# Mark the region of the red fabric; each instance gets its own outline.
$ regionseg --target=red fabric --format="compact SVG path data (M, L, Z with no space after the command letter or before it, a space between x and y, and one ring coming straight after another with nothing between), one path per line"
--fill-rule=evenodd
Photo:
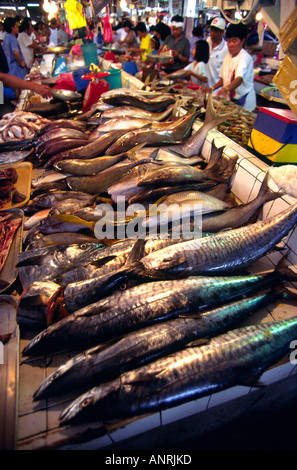
M54 89L62 89L72 91L76 91L76 88L75 83L73 77L71 73L62 73L55 83Z

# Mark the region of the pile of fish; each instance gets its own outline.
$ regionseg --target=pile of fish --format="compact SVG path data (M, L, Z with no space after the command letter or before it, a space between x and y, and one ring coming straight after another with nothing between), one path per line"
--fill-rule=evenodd
M47 172L32 182L32 198L26 209L27 218L24 250L16 260L23 291L16 314L21 328L31 327L36 333L23 350L23 356L32 357L55 354L67 350L73 353L71 359L59 366L34 392L34 401L71 392L76 398L60 413L61 424L116 420L164 409L244 382L256 377L286 354L290 343L297 335L297 318L247 327L241 326L243 321L268 304L285 299L296 300L296 294L284 286L287 281L296 281L296 273L288 268L284 256L273 271L267 273L243 274L249 266L275 247L297 223L297 204L268 220L257 220L263 204L283 195L268 188L268 172L255 199L245 204L238 204L228 197L230 181L236 169L237 155L229 157L213 142L209 161L201 158L201 150L209 131L230 116L215 113L210 96L204 121L197 132L192 127L199 113L193 110L184 116L166 121L176 106L172 96L129 91L122 89L103 94L100 102L78 120L50 122L35 134L34 145L39 163L47 167ZM191 235L198 215L201 236L188 238L189 233L179 232L179 237L170 236L181 224L181 214L189 216ZM98 227L103 219L105 230L117 228L111 237L98 236ZM137 228L137 237L127 237L127 230ZM163 236L162 226L169 226L169 236ZM150 237L151 228L156 229L156 236ZM142 110L151 116L141 117Z
M43 118L37 114L18 110L11 113L6 114L1 118L0 125L0 142L8 142L18 140L23 140L32 138L35 134L42 126L48 122L48 119Z

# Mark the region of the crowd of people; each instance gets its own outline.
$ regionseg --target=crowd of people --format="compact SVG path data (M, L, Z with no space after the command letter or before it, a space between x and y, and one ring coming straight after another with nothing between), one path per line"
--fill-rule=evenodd
M200 85L207 92L211 92L219 96L230 99L248 110L253 111L256 105L256 98L254 86L253 58L245 49L246 40L248 35L248 28L242 23L230 24L226 25L225 19L221 17L216 17L207 25L196 25L193 29L190 39L185 36L185 25L183 17L175 14L171 19L170 26L161 20L150 26L145 21L139 21L135 24L128 18L123 19L113 30L113 40L131 56L137 56L143 69L150 67L155 70L154 65L147 59L150 55L170 51L171 59L158 72L160 78L177 78L183 80L189 80L195 84ZM66 45L71 38L60 21L54 18L47 24L40 21L33 26L30 18L25 18L20 22L18 18L7 17L0 28L0 74L6 73L19 79L24 79L29 70L33 60L38 54L42 55L46 47ZM102 28L94 31L94 27L88 27L86 31L73 33L72 39L82 36L96 43L102 42ZM9 78L3 81L6 94L12 93L18 99L19 89L9 84ZM50 96L50 88L41 88L39 93L43 96Z
M162 78L176 78L190 81L204 88L205 92L211 92L219 96L230 99L248 110L253 111L256 106L256 95L254 89L253 57L245 50L246 41L248 34L248 27L241 22L234 24L230 22L227 26L224 17L215 17L206 28L199 24L193 28L191 37L187 38L184 33L185 25L182 16L177 15L172 18L170 26L160 21L155 25L148 28L145 22L138 22L134 28L131 21L126 19L121 25L125 33L123 39L117 42L122 46L126 46L126 51L132 55L139 54L144 67L150 65L149 55L171 50L172 60L160 69L159 73Z

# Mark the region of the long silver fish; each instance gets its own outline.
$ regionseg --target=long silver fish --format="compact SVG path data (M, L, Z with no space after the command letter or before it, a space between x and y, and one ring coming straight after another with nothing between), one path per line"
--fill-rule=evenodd
M143 109L138 108L134 106L122 106L109 109L105 111L100 115L98 119L98 123L102 123L106 120L117 118L117 119L129 117L138 118L148 119L151 121L162 121L168 117L172 112L174 108L174 105L167 107L165 111L159 112L153 112Z
M72 402L60 415L61 424L76 422L100 421L123 418L161 410L244 383L259 376L270 366L274 364L290 350L290 343L297 338L297 316L289 319L239 328L211 339L207 345L185 349L167 356L147 365L122 374L114 380L98 386L88 391Z
M216 335L233 328L245 319L263 307L282 298L291 297L284 289L266 292L218 307L196 315L178 318L144 328L128 334L112 344L101 344L78 354L56 369L50 376L46 378L34 393L34 400L43 398L73 390L86 390L93 386L114 378L119 375L125 370L129 370L173 352L198 339Z
M106 103L118 106L122 106L126 105L135 106L139 108L153 112L160 112L168 108L169 105L175 104L176 100L172 94L154 94L140 93L133 91L129 90L129 92L124 89L116 89L111 93L107 92L101 95L101 100Z
M203 238L195 238L184 243L162 249L155 253L143 258L141 262L144 268L157 273L163 271L173 274L186 275L195 275L205 273L217 273L233 271L237 269L241 269L251 264L272 249L282 240L295 225L297 221L297 203L277 215L264 221L259 221L249 225L208 236Z
M215 277L192 277L187 279L159 281L145 283L122 292L114 294L80 309L67 317L51 326L33 338L23 350L23 355L42 354L74 346L78 341L80 345L111 339L153 322L176 317L182 313L210 308L229 299L229 301L255 289L259 289L264 286L266 282L272 282L275 278L279 279L279 272L275 272L264 275L258 275ZM297 276L293 274L293 279Z

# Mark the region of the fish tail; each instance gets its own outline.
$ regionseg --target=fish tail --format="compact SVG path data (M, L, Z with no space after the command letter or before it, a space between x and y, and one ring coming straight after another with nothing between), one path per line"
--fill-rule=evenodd
M218 114L215 109L213 103L213 98L211 93L208 100L206 109L206 113L204 123L207 124L211 124L211 127L215 127L229 118L233 116L233 112L231 112L223 114Z
M287 262L288 253L286 253L281 259L278 263L275 268L275 273L285 280L290 281L296 281L297 279L297 273L288 267Z
M280 191L274 191L270 189L268 184L269 180L269 172L266 172L265 176L261 185L258 195L258 197L267 197L267 200L270 200L278 198L278 197L282 197L285 193L284 193Z

